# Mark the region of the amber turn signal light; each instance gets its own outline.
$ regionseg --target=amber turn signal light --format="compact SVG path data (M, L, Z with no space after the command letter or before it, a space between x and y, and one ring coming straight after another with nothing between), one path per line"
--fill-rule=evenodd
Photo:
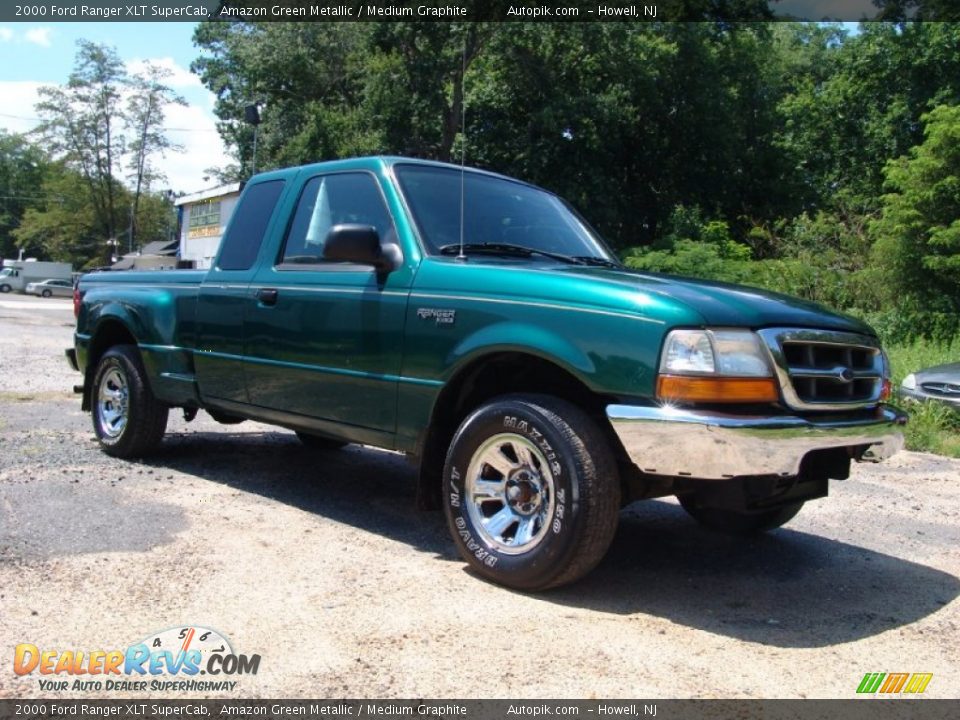
M883 381L882 388L880 396L880 401L885 401L890 399L892 395L892 384L889 378L885 378Z
M779 393L773 378L718 377L694 376L660 375L657 381L657 395L660 400L668 402L713 403L772 403L779 401Z

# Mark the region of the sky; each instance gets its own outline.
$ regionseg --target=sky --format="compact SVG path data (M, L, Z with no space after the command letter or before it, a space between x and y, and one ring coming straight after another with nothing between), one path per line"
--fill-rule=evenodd
M190 63L201 53L192 44L193 23L48 23L0 23L0 127L12 132L27 132L37 125L35 106L39 86L64 84L73 67L77 40L84 39L113 47L130 71L149 61L162 65L174 73L167 83L188 102L186 107L170 106L165 123L170 140L184 147L184 152L171 152L156 164L166 177L166 181L152 189L191 193L217 184L204 170L211 167L226 165L230 161L215 127L214 97L189 70Z

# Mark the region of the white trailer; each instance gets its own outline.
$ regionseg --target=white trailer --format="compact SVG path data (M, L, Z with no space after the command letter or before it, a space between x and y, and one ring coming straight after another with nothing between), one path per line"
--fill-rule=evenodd
M0 292L5 293L13 291L24 292L27 284L51 279L72 280L72 267L70 263L37 261L32 259L25 260L3 260L3 267L0 271Z

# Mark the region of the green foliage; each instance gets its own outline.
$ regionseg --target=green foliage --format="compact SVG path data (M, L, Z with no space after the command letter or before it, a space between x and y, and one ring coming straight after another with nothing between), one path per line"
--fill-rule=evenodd
M911 401L904 406L911 416L905 432L906 447L910 450L923 451L954 457L960 457L960 413L942 404L930 402L924 403L916 403Z
M131 214L133 221L129 229L131 245L135 243L143 224L141 216L141 203L144 193L148 193L152 184L163 178L154 167L153 158L169 151L182 149L167 138L163 127L168 105L185 105L186 101L163 82L173 74L168 69L148 63L142 74L132 79L130 97L128 98L125 119L131 131L129 170L129 175L133 188Z
M141 74L130 77L114 48L80 40L73 68L66 85L41 87L36 108L42 122L34 134L55 162L48 162L41 177L32 179L33 187L41 183L34 201L20 209L17 226L10 234L17 246L35 256L70 261L79 267L109 263L113 241L120 248L137 246L169 236L169 222L157 222L156 203L170 205L163 197L150 195L151 186L161 179L151 161L158 153L178 149L167 140L163 131L164 111L171 104L184 102L163 83L169 73L149 64ZM130 190L119 179L125 165L129 171Z
M121 91L127 79L125 67L113 49L80 39L74 68L65 87L46 86L39 89L40 101L35 108L43 121L37 131L48 145L52 155L74 170L86 187L95 222L104 237L113 237L118 223L117 197L121 185L116 175L125 145L120 131L123 115Z
M935 107L925 118L925 140L906 156L890 161L885 168L887 187L892 191L882 197L883 214L871 227L876 240L873 250L888 296L888 307L913 315L918 307L929 317L917 330L921 332L953 335L960 327L960 105Z
M9 134L0 129L0 258L16 258L18 255L16 243L13 233L20 224L21 218L27 209L45 200L43 196L43 182L49 160L38 146L31 144L23 135Z
M48 169L41 188L42 201L27 209L18 228L13 233L17 246L24 249L27 255L72 263L77 267L82 267L92 259L96 259L95 265L101 263L105 250L96 211L89 201L87 189L82 177L62 164L55 164Z

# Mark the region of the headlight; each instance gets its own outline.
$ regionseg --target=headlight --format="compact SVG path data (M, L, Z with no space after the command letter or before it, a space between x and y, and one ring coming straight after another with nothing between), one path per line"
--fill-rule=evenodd
M694 330L674 330L668 335L661 360L660 373L714 373L716 365L713 348L709 336L706 331Z
M916 390L916 379L915 374L911 373L906 376L902 382L902 387L911 390Z
M779 393L766 352L756 334L750 331L719 329L715 330L673 330L667 337L661 357L660 372L657 383L657 397L668 402L703 402L714 403L775 402L779 400Z
M758 336L751 331L729 330L674 330L667 337L660 365L660 372L668 374L713 374L738 377L770 377L772 373Z

